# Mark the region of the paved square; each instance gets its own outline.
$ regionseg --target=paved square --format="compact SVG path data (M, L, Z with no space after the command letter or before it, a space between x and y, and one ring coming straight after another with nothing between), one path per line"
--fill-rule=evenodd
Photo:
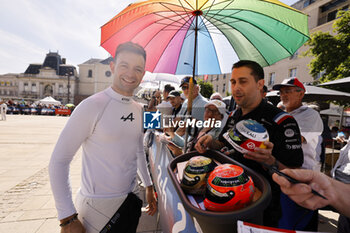
M4 232L9 233L57 233L61 230L58 226L57 215L50 187L48 175L48 165L51 154L60 133L69 117L49 116L7 115L7 121L0 121L0 228L0 233ZM338 214L330 211L321 211L321 218L324 222L319 224L319 231L326 232L336 232L336 227ZM74 196L80 184L81 154L80 149L71 164L71 182ZM143 212L138 230L138 232L160 232L156 216L150 217Z

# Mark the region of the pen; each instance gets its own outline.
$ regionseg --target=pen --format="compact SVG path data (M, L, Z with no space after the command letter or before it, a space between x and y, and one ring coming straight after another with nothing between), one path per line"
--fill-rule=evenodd
M264 166L268 168L271 173L275 173L279 175L284 177L285 178L290 182L294 184L303 183L303 182L297 180L282 172L275 167L270 165L268 165L264 163L263 164ZM328 199L313 189L311 191L313 194L318 196L326 200Z

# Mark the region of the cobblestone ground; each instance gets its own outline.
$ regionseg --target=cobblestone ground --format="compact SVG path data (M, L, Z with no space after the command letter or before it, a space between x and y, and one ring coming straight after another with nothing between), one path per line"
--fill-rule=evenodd
M26 179L21 182L12 188L4 192L0 197L0 222L7 216L14 211L22 204L27 200L29 196L34 195L35 191L45 186L49 182L48 175L48 169L49 168L45 167L38 172Z
M52 233L59 232L56 209L50 187L48 173L48 163L56 141L68 118L64 117L13 115L7 115L7 121L0 121L0 229L0 233ZM319 225L319 232L336 232L336 228L338 215L330 211L321 211L320 217L322 221ZM80 152L79 150L72 162L70 175L73 197L79 188L81 163ZM160 232L156 216L150 217L143 212L138 230L138 232Z
M42 116L8 115L6 121L0 121L0 229L0 233L46 233L59 232L60 228L58 227L57 214L50 186L48 172L48 163L56 141L68 118L64 117ZM70 177L72 187L73 199L77 191L80 183L81 158L79 149L71 164ZM138 232L157 232L157 217L150 217L143 212L139 225Z

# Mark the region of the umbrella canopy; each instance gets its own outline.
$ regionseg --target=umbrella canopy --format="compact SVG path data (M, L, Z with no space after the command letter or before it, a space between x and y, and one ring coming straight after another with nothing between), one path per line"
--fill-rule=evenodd
M320 111L321 116L322 115L337 116L341 116L342 113L341 108L330 108L328 109L327 109ZM345 112L344 110L343 115L343 116L350 117L350 112Z
M54 99L53 97L49 96L47 97L46 97L36 102L44 104L58 105L61 105L61 102Z
M304 85L306 90L303 100L304 101L325 101L346 100L350 101L350 94L348 93L338 91L325 88L315 87L317 86ZM266 96L270 99L278 99L279 101L279 96L278 91L270 91L272 92L268 92Z
M71 108L71 107L75 107L75 105L71 103L68 103L64 106Z
M141 82L140 87L148 89L161 89L167 84L169 84L173 86L177 89L178 89L181 82L181 79L185 76L181 75L177 75L162 73L154 73L146 72Z
M183 75L178 75L163 73L155 73L147 72L147 70L142 80L142 82L166 82L172 84L180 85L181 81L181 79L185 76Z
M233 63L239 60L253 60L265 67L291 55L309 39L307 15L288 6L276 0L149 0L131 4L107 23L101 27L101 45L113 56L118 45L125 42L130 41L137 43L144 47L147 53L146 70L157 73L190 74L195 75L229 73Z
M339 79L323 83L318 85L319 86L333 89L346 92L350 92L350 77L346 77L346 78Z

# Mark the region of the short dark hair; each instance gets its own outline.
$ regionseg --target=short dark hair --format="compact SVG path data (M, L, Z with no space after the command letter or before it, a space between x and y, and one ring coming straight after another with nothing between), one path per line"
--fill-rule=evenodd
M130 41L128 42L127 42L120 44L117 48L115 52L114 61L117 58L118 54L124 51L131 52L137 54L142 55L145 61L146 61L146 52L144 48L138 44L134 43Z
M246 67L250 68L252 71L251 73L254 77L256 81L256 82L262 79L264 79L264 71L262 67L257 62L249 60L242 60L233 64L232 70L235 68Z
M169 93L173 90L175 90L175 88L171 85L170 84L166 84L164 87L164 91L168 93Z

